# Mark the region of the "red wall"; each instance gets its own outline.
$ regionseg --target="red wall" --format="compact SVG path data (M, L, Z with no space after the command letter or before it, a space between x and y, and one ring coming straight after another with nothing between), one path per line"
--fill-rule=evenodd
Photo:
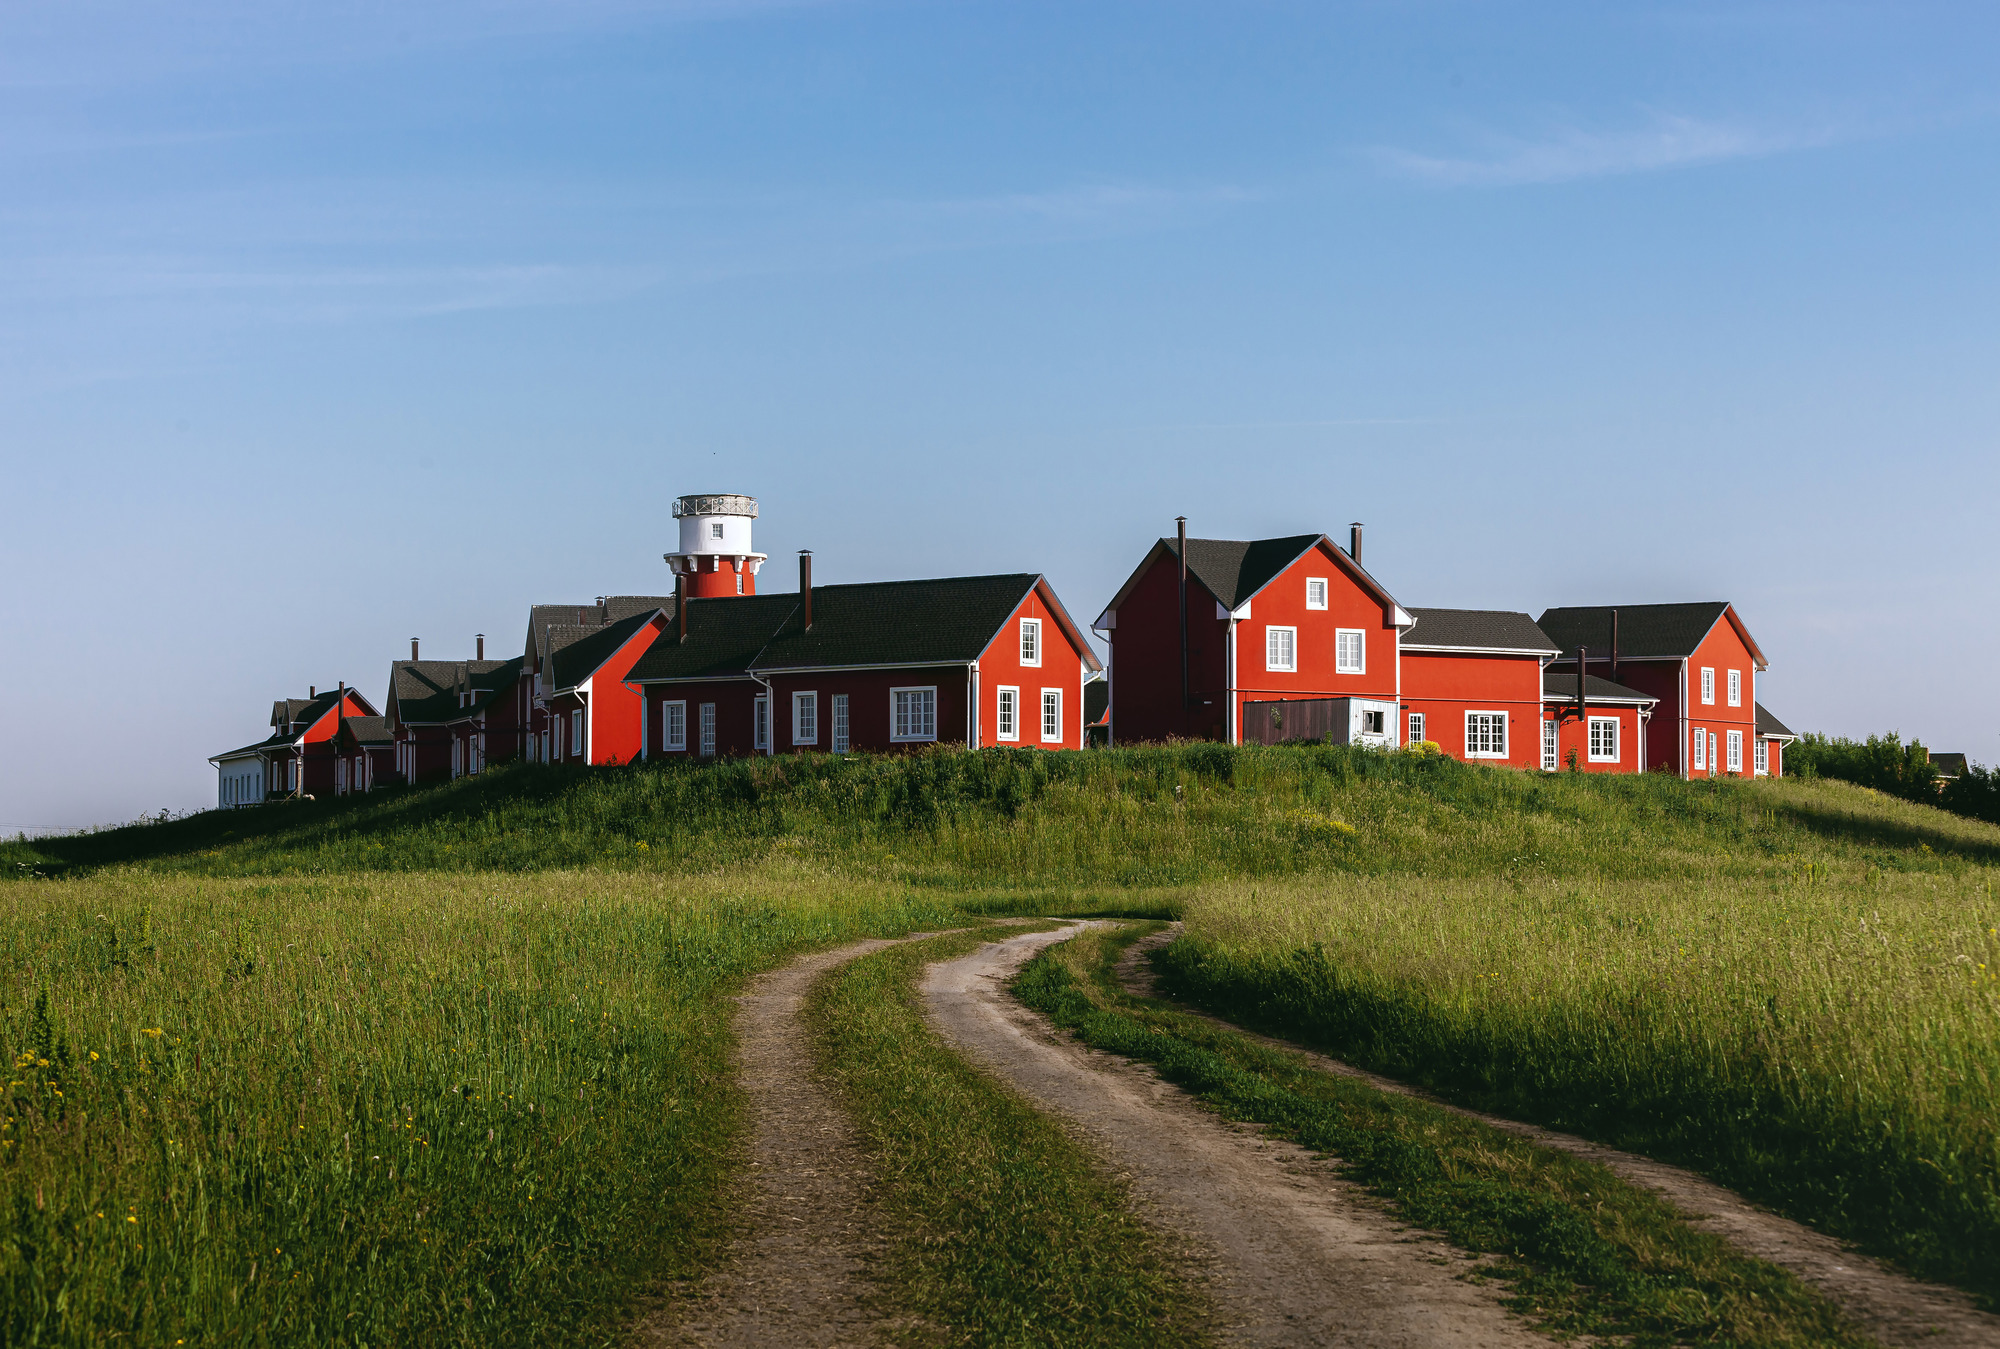
M717 706L717 757L744 756L759 752L754 747L754 699L763 692L762 686L747 678L676 684L652 684L644 686L647 714L647 740L649 757L687 758L700 757L699 705L711 702ZM666 702L683 700L688 704L686 751L667 751L662 746L662 707Z
M979 744L1073 749L1083 747L1083 714L1084 654L1057 622L1038 586L1024 599L978 659ZM1041 697L1044 689L1061 689L1063 710L1061 742L1045 742L1041 737ZM998 739L999 689L1005 685L1020 689L1018 739L1007 741ZM1041 621L1041 665L1025 667L1020 660L1020 622L1027 618ZM1178 702L1178 669L1176 665L1174 701Z
M730 559L720 558L716 571L700 570L686 574L687 593L693 598L724 597L755 594L755 575L746 563L741 565L742 590L737 589L738 565Z
M1181 700L1178 600L1178 561L1168 553L1159 554L1117 608L1116 625L1110 633L1113 737L1120 745L1173 738L1220 739L1224 725L1225 625L1215 618L1216 599L1191 573L1188 585L1189 673L1192 707L1184 711Z
M1424 738L1436 743L1445 754L1465 759L1465 714L1469 711L1502 711L1508 715L1507 758L1478 758L1478 763L1532 769L1540 765L1540 724L1543 709L1541 660L1537 657L1403 652L1403 721L1399 729L1399 742L1407 739L1409 712L1425 716Z
M1568 771L1568 755L1573 749L1577 757L1577 772L1629 773L1646 771L1645 755L1650 752L1640 735L1641 722L1638 709L1628 706L1592 704L1588 709L1590 719L1613 717L1619 722L1618 739L1619 760L1615 763L1590 762L1585 722L1572 718L1561 723L1558 732L1557 771ZM1540 764L1540 727L1535 727L1535 763ZM1547 717L1556 718L1558 704L1548 704Z
M1276 576L1250 600L1250 618L1237 622L1237 726L1241 725L1241 704L1246 701L1353 696L1393 702L1397 695L1397 634L1382 603L1362 589L1332 555L1332 545L1324 542ZM1267 629L1272 626L1296 627L1296 671L1287 672L1267 670ZM1336 630L1342 627L1364 632L1364 671L1360 674L1336 674ZM1321 610L1307 609L1307 579L1314 577L1328 581L1328 608Z
M936 685L936 743L964 746L967 734L966 718L967 666L961 664L924 668L791 674L772 677L772 732L775 752L781 755L802 752L830 752L832 745L832 695L847 694L850 700L850 750L887 752L921 748L932 742L891 742L891 688ZM816 744L801 746L792 743L792 693L800 691L818 691L818 736Z
M637 631L593 673L589 682L589 710L586 717L586 748L589 764L626 763L638 758L641 747L641 720L645 710L641 696L622 682L627 673L665 629L667 619L657 616Z
M1717 758L1726 754L1727 732L1734 730L1742 734L1742 777L1753 776L1755 728L1754 662L1736 630L1726 619L1719 621L1688 660L1688 724L1679 733L1679 748L1692 773L1690 754L1692 730L1697 727L1713 731L1718 744ZM1711 705L1701 703L1701 670L1705 665L1715 669L1715 702ZM1732 668L1741 673L1741 706L1728 706L1728 671ZM1727 773L1725 766L1711 762L1704 771L1710 777Z

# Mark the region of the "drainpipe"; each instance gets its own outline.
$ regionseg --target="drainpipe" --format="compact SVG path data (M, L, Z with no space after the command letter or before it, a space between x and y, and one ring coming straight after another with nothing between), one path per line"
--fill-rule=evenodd
M749 677L764 689L766 705L766 744L764 748L767 757L774 757L777 737L777 721L778 717L774 691L769 681L751 671L746 671Z
M1228 664L1226 679L1226 719L1225 734L1226 742L1233 745L1240 745L1240 714L1237 696L1237 630L1238 620L1233 610L1228 621L1226 640L1226 656Z
M979 715L979 667L977 659L968 663L967 684L967 748L977 750L980 746L978 717Z
M1179 625L1180 676L1184 735L1189 731L1191 724L1189 669L1189 643L1187 591L1188 579L1186 516L1181 516L1176 519L1179 569L1178 607Z

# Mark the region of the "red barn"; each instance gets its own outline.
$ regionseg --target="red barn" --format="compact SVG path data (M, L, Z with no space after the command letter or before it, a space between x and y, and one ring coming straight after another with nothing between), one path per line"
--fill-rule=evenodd
M1525 612L1412 607L1408 612L1415 622L1401 635L1403 732L1406 743L1432 742L1453 758L1530 769L1542 764L1543 667L1558 654L1557 648Z
M218 770L218 805L225 807L253 804L275 797L291 795L315 796L335 791L339 753L335 740L342 717L374 717L378 713L358 692L343 685L322 695L313 687L306 699L285 699L274 702L270 722L272 733L264 740L211 758Z
M1574 664L1567 672L1546 672L1544 686L1544 718L1540 726L1539 765L1548 772L1571 767L1586 772L1644 772L1647 726L1658 701L1654 696L1594 675L1585 675L1584 706L1579 714Z
M648 754L693 756L739 753L890 751L936 743L1076 749L1085 743L1083 684L1101 666L1043 576L1028 574L813 586L808 563L802 566L801 593L691 600L684 635L675 624L632 670L629 682L645 691Z
M1767 663L1732 604L1716 602L1561 608L1546 610L1537 623L1564 652L1551 669L1574 671L1578 648L1586 648L1588 669L1659 700L1646 729L1645 767L1662 767L1685 776L1752 775L1757 736L1755 680Z
M1263 540L1159 539L1094 624L1111 643L1111 737L1119 743L1180 738L1266 742L1331 736L1336 742L1394 746L1400 742L1398 636L1413 620L1353 556L1319 533Z

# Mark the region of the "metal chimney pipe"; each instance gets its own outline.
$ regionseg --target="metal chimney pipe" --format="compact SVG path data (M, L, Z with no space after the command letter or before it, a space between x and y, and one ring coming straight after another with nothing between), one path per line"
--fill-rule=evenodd
M415 661L419 659L419 639L414 636L411 640L411 660Z
M1619 673L1618 612L1615 608L1611 612L1610 643L1610 667L1609 678L1614 683L1618 681Z
M1586 754L1588 749L1588 722L1586 685L1587 647L1579 646L1578 651L1577 695L1578 718L1584 727Z
M309 699L316 698L316 686L309 685Z
M1363 522L1351 522L1350 545L1349 550L1351 558L1359 565L1362 560Z
M688 618L688 598L685 574L675 572L675 603L678 627L678 640L683 643L687 640Z
M813 623L812 574L812 550L800 550L799 590L802 598L804 622L805 628L809 630Z
M1179 565L1179 629L1181 678L1184 730L1188 728L1191 707L1189 680L1189 647L1187 593L1188 572L1186 516L1177 516L1177 546Z
M475 659L482 661L485 659L484 654L484 634L477 634L475 640L475 646L476 652Z

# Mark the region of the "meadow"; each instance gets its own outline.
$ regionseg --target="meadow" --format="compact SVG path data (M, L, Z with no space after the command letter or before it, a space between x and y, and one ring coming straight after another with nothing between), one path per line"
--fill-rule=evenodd
M1840 782L1709 782L1496 771L1414 754L1189 746L1058 755L996 751L573 769L515 764L438 788L224 813L69 838L0 843L1 1045L12 1065L0 1149L0 1340L30 1345L125 1337L151 1342L578 1343L599 1339L633 1292L700 1270L725 1231L739 1115L725 1069L728 995L745 976L806 948L1006 912L1184 915L1188 934L1167 961L1180 994L1463 1099L1690 1162L1774 1205L1992 1298L2000 1235L1994 1114L1998 828Z

